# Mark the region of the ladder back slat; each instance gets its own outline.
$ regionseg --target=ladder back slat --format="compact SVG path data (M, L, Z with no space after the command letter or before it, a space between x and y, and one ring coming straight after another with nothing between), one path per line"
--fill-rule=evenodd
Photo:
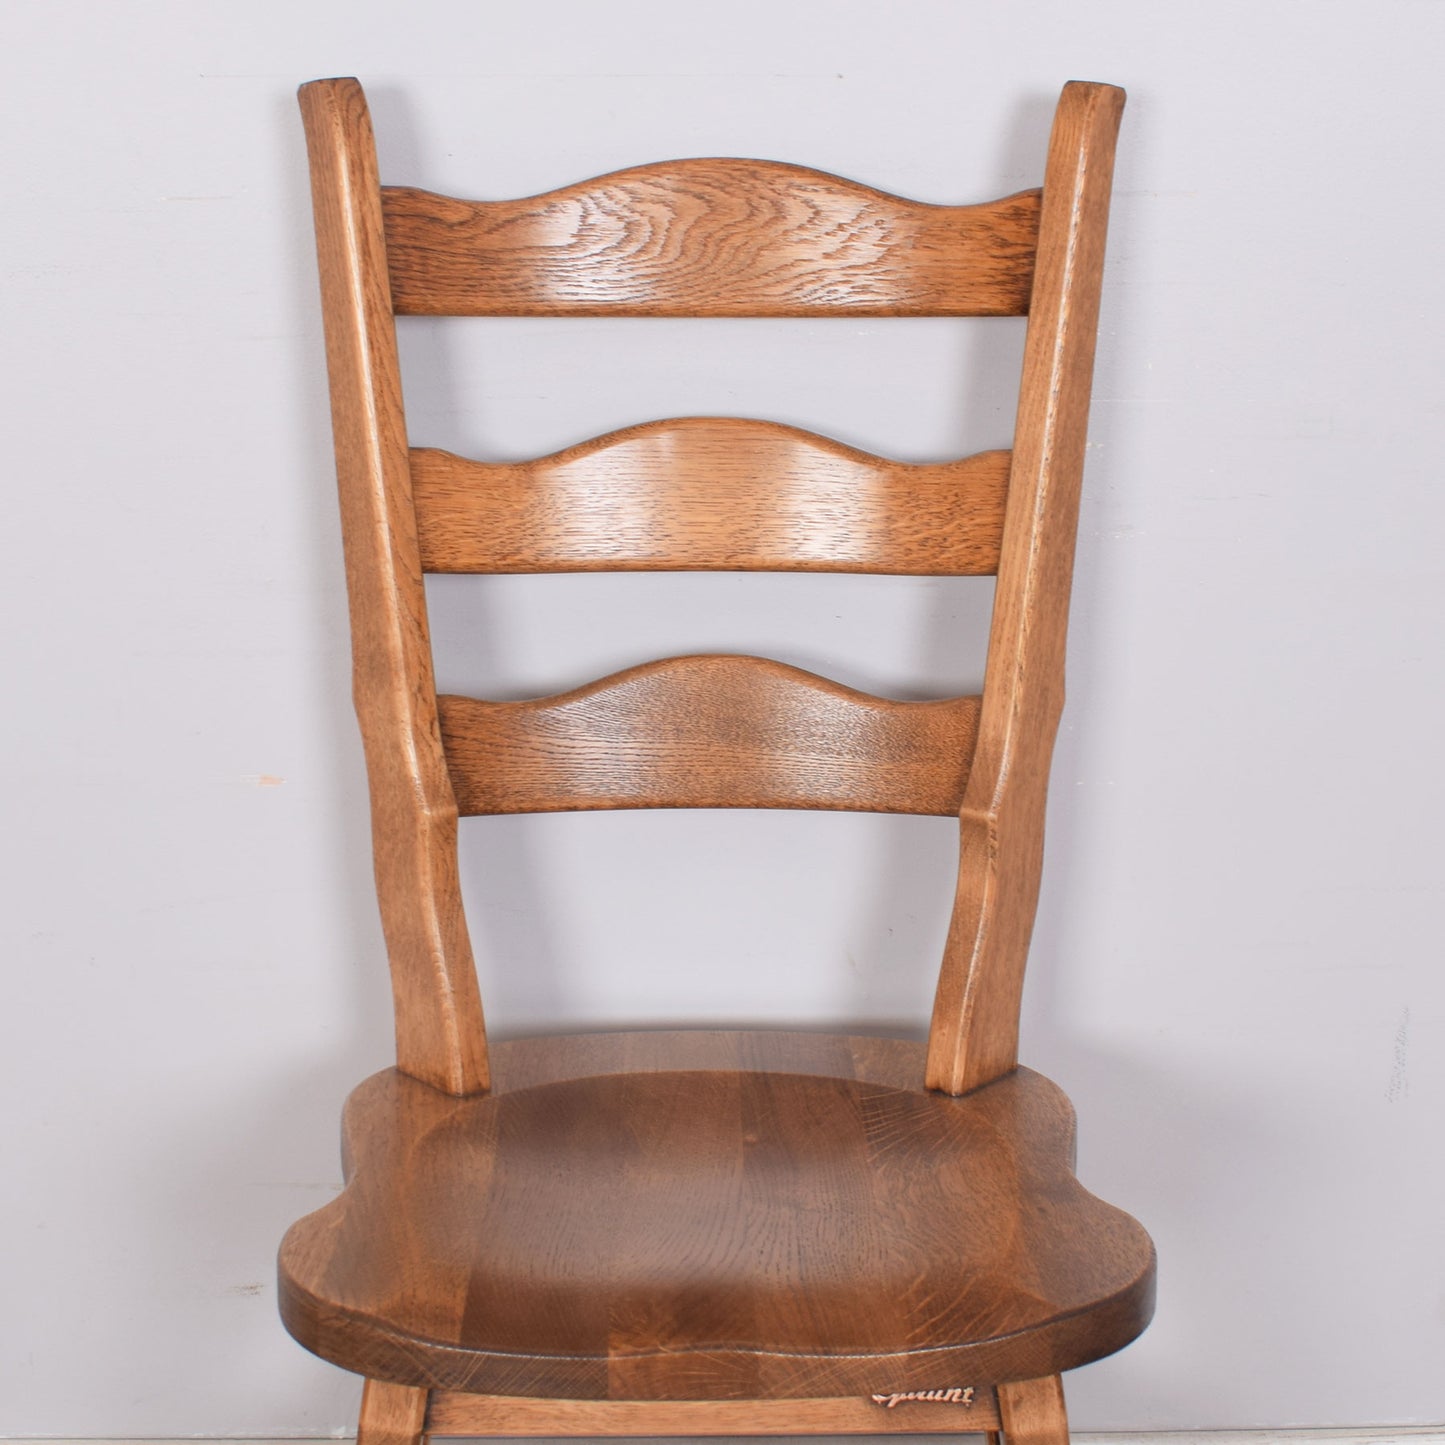
M788 426L729 418L691 418L647 424L604 436L538 460L510 464L473 462L440 450L412 449L411 471L423 568L428 571L505 573L603 570L782 570L929 575L983 575L997 569L1009 470L1009 452L992 451L940 464L911 464L887 460Z
M903 199L823 172L781 163L734 159L693 159L636 167L526 199L473 203L407 187L382 189L393 304L399 315L650 315L655 316L1022 315L1030 298L1041 194L1035 189L975 206L940 206Z
M706 655L673 658L636 667L562 695L524 702L496 702L446 695L439 698L441 730L459 808L463 815L629 808L711 807L800 808L953 815L963 794L977 731L977 697L917 702L894 701L862 693L787 665L753 657Z

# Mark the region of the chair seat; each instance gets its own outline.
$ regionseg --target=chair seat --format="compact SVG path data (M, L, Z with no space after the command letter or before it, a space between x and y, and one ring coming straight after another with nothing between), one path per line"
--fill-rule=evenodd
M727 1399L837 1396L985 1384L1050 1375L1115 1351L1142 1331L1152 1310L1154 1259L1149 1237L1132 1218L1087 1194L1073 1177L1073 1111L1057 1086L1022 1068L960 1099L923 1090L923 1046L909 1042L806 1034L687 1032L595 1035L518 1041L495 1048L492 1092L458 1099L392 1070L365 1081L349 1099L343 1130L348 1185L337 1199L291 1228L280 1251L281 1307L288 1329L312 1351L371 1378L478 1393L584 1399Z

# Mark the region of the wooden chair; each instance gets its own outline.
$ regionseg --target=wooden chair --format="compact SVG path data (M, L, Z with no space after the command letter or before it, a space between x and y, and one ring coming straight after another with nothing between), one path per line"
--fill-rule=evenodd
M280 1255L281 1313L301 1344L363 1377L362 1445L412 1445L426 1434L604 1436L988 1431L1018 1445L1067 1442L1060 1372L1116 1351L1142 1331L1152 1310L1154 1251L1139 1224L1085 1192L1073 1178L1073 1112L1057 1087L1015 1063L1020 992L1039 884L1046 778L1061 702L1066 621L1114 142L1124 94L1110 86L1071 82L1059 102L1042 188L968 208L917 204L818 172L764 161L688 160L628 170L528 200L474 203L378 184L368 111L354 79L304 85L355 655L355 694L369 768L378 890L396 997L397 1067L361 1084L344 1112L345 1191L287 1233ZM677 806L847 809L958 816L962 835L957 897L927 1043L779 1032L646 1032L520 1040L488 1050L456 877L458 814ZM393 315L964 316L1029 315L1015 447L930 466L894 463L779 424L697 418L640 425L526 464L485 464L407 445ZM544 572L599 569L741 569L998 575L983 696L897 703L751 656L695 656L655 662L538 702L490 702L435 694L422 582L424 572Z

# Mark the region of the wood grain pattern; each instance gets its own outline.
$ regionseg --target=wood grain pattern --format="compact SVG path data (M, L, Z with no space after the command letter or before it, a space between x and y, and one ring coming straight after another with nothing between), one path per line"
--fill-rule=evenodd
M494 1089L514 1093L576 1078L664 1072L681 1068L709 1071L792 1072L821 1077L851 1079L892 1089L915 1090L919 1087L919 1045L913 1040L772 1030L758 1032L698 1029L685 1031L625 1031L571 1036L564 1050L502 1044L494 1057Z
M960 1094L1014 1067L1024 971L1038 898L1049 765L1063 699L1065 642L1114 151L1125 94L1116 87L1073 82L1065 87L1055 119L1046 170L1037 267L1029 320L1002 552L991 630L978 744L961 812L959 883L931 1025L928 1083L932 1087Z
M431 655L409 480L409 465L370 122L363 94L354 79L315 81L299 91L310 159L336 458L353 635L354 695L367 759L377 891L392 973L399 1068L451 1092L464 1094L487 1086L487 1063L481 1006L456 873L456 812L437 725Z
M903 703L858 692L796 668L753 657L702 654L645 664L559 696L524 702L495 702L448 695L438 698L442 736L458 806L464 815L614 808L734 807L831 809L953 815L963 795L977 724L977 697Z
M359 1373L432 1388L549 1399L667 1400L821 1398L972 1385L1051 1374L1119 1348L1141 1330L1152 1308L1153 1248L1135 1221L1088 1195L1072 1176L1073 1116L1056 1087L1025 1069L961 1098L853 1078L854 1041L834 1039L803 1051L809 1073L719 1067L715 1041L695 1068L691 1033L646 1037L637 1048L658 1067L593 1075L591 1042L558 1037L500 1044L492 1093L458 1100L391 1070L364 1083L346 1106L347 1189L289 1232L280 1255L282 1312L293 1334L315 1352ZM757 1049L786 1055L788 1039L721 1036L738 1060ZM924 1046L905 1042L913 1073L922 1078ZM551 1082L509 1087L512 1073L550 1075ZM502 1054L549 1056L515 1066Z
M625 170L527 199L472 203L409 188L386 188L383 202L393 301L399 315L650 315L654 316L1021 315L1028 301L1039 214L1037 190L974 206L936 206L910 201L819 171L773 162L725 158L672 161Z
M364 1381L356 1445L420 1445L425 1432L430 1394L426 1389L374 1379Z
M1010 1382L999 1387L998 1404L1006 1445L1070 1445L1062 1380L1055 1374L1038 1379Z
M1142 1330L1153 1307L1153 1247L1134 1220L1085 1193L1073 1176L1073 1114L1056 1088L1016 1064L1019 996L1038 891L1047 772L1062 699L1063 655L1113 150L1123 92L1071 82L1057 110L1043 189L975 207L928 207L813 171L761 161L681 161L627 171L523 201L472 203L379 186L366 103L354 80L304 86L362 729L371 784L378 892L393 972L399 1067L357 1089L345 1113L346 1190L287 1234L280 1257L282 1316L309 1349L367 1376L359 1445L420 1445L427 1429L543 1434L987 1431L993 1444L1067 1445L1060 1371L1114 1351ZM959 813L959 887L927 1047L894 1040L713 1032L627 1034L514 1042L489 1057L456 881L456 817L463 812L641 806L797 806ZM1030 315L1014 450L910 467L779 425L700 417L638 426L529 463L481 464L407 446L392 314L823 315ZM984 698L891 703L759 658L695 657L645 665L556 698L504 704L434 696L422 570L532 571L632 566L999 574ZM868 1396L973 1386L978 1413L923 1401L874 1414Z
M792 427L733 418L696 417L656 422L619 431L537 460L513 464L472 462L439 450L413 449L411 471L422 563L427 572L531 572L645 569L784 570L935 575L989 575L997 569L1010 455L996 450L941 464L908 464L881 458Z
M471 1395L446 1391L434 1392L428 1415L428 1430L437 1435L532 1437L762 1436L803 1434L852 1435L975 1433L997 1427L999 1420L994 1390L981 1386L968 1406L908 1401L891 1410L866 1396L758 1401L627 1401L555 1400Z

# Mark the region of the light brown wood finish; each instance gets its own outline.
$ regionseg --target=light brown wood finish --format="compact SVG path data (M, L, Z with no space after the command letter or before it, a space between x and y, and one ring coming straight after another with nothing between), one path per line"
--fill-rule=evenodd
M998 1406L1006 1445L1070 1445L1062 1379L1055 1374L1044 1378L1004 1383L998 1389Z
M393 980L399 1068L450 1093L465 1094L487 1086L486 1046L480 998L460 899L456 860L456 812L437 725L431 655L409 479L409 460L381 221L373 137L364 97L355 80L333 80L302 87L300 98L309 150L353 640L354 694L367 760L378 898Z
M429 1393L425 1388L396 1384L378 1379L368 1379L364 1382L356 1445L418 1445L426 1429Z
M997 1077L1016 1065L1020 993L1038 898L1049 765L1063 699L1065 641L1115 141L1124 101L1122 89L1074 82L1065 87L1054 123L1045 177L1038 260L1031 303L1001 559L988 654L979 737L961 815L959 883L930 1029L929 1086L959 1094Z
M583 1077L604 1078L622 1074L675 1071L683 1067L699 1071L787 1073L854 1080L887 1088L908 1090L919 1088L919 1047L916 1042L891 1038L780 1031L748 1032L725 1030L654 1031L571 1035L562 1049L537 1048L515 1040L499 1047L494 1063L494 1088L513 1093Z
M465 815L612 808L727 807L845 809L950 816L958 811L977 728L977 697L904 703L862 693L784 664L749 656L688 656L646 664L560 696L525 702L493 702L447 695L439 699L441 730L459 808Z
M737 159L694 159L661 163L615 173L527 199L471 203L408 188L386 188L383 199L392 292L398 314L459 315L639 314L652 316L1018 315L1027 305L1039 217L1039 193L1031 191L977 206L933 206L893 196L823 172L773 162Z
M346 1105L346 1191L289 1231L280 1256L281 1310L293 1335L328 1359L364 1374L468 1393L604 1400L811 1399L972 1386L1057 1372L1116 1349L1136 1335L1152 1309L1153 1251L1136 1222L1088 1194L1072 1175L1073 1113L1057 1086L1023 1068L960 1099L922 1089L924 1045L904 1041L684 1032L518 1040L496 1046L493 1091L470 1099L451 1098L391 1070L363 1083ZM753 1062L795 1059L787 1073Z
M642 569L786 570L927 575L983 575L997 571L1010 454L996 450L941 464L910 464L884 459L795 428L734 418L694 417L635 426L533 461L510 464L469 461L442 450L413 449L411 469L422 562L427 572L525 572Z
M366 105L354 80L304 86L357 661L357 698L372 785L378 884L396 994L399 1069L366 1082L347 1105L345 1191L288 1233L280 1261L283 1315L303 1344L368 1377L361 1445L419 1445L425 1429L487 1429L499 1434L704 1432L703 1409L735 1429L885 1433L1002 1428L1005 1445L1061 1445L1068 1439L1058 1372L1115 1350L1141 1331L1152 1309L1153 1249L1135 1221L1086 1194L1073 1177L1072 1113L1054 1086L1015 1065L1019 991L1038 890L1045 783L1062 694L1063 648L1112 150L1123 92L1073 82L1060 99L1043 191L967 209L923 206L817 173L756 161L686 161L621 173L523 202L471 203L378 188ZM492 1083L454 873L458 795L465 810L670 805L861 807L960 811L959 892L928 1044L776 1034L665 1033L522 1041L496 1050ZM407 446L397 375L392 309L430 314L844 315L1030 313L1014 452L910 468L779 426L700 417L639 427L530 463L493 467ZM983 702L888 703L759 659L687 658L646 665L557 698L506 704L434 697L421 570L689 566L985 572L997 562L999 583ZM913 1402L870 1418L867 1396L971 1385L989 1408L963 1425L949 1406ZM668 707L674 719L648 744L642 724ZM1007 461L1010 485L1000 533L998 484Z
M808 1434L842 1435L975 1433L997 1427L1000 1421L993 1389L977 1388L969 1406L910 1400L891 1409L868 1396L766 1401L593 1401L479 1396L447 1391L433 1392L427 1418L429 1431L444 1435L543 1437L752 1436Z

